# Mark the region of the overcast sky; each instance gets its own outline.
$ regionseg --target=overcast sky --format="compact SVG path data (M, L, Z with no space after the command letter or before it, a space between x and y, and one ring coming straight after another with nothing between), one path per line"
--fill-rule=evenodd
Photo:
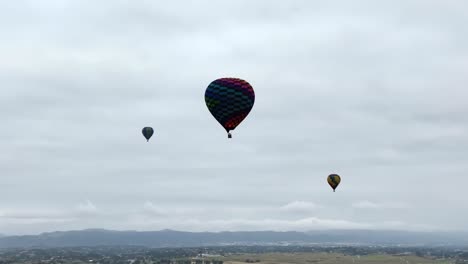
M92 228L127 230L149 230L172 229L192 231L250 230L383 229L420 230L468 230L468 197L465 188L468 183L468 3L464 1L327 1L275 1L267 0L178 1L123 0L29 1L12 0L0 2L0 234L34 234L47 231ZM221 77L237 77L247 80L255 89L256 101L252 112L234 132L232 141L206 108L203 93L210 82ZM329 173L340 173L342 181L335 194L325 181ZM142 135L141 128L152 125L156 133L148 144Z

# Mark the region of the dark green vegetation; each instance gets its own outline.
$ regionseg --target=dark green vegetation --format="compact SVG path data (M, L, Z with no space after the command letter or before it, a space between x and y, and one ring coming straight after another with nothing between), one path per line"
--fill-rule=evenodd
M147 263L160 264L164 263L225 264L257 263L266 264L282 263L286 264L291 263L301 264L312 263L322 264L333 263L407 263L419 263L423 264L436 263L468 263L468 248L431 247L404 247L364 246L227 246L223 247L183 248L161 248L157 249L141 247L88 247L16 250L7 250L0 252L0 264L11 263L23 264L30 263L49 263L53 264L62 263L99 263L104 264L117 263L125 263L140 264Z

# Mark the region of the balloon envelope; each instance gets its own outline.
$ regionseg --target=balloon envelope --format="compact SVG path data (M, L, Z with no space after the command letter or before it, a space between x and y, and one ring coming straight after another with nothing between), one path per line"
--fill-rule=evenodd
M329 184L333 189L335 192L335 190L338 186L340 184L341 180L340 176L336 174L330 174L327 179L327 181Z
M235 129L247 116L253 107L255 99L255 94L253 88L247 81L237 78L220 78L210 83L205 92L205 101L209 110L214 117L224 128L228 132Z
M152 136L154 132L153 128L149 127L145 127L142 129L142 133L147 140L148 142L149 140Z

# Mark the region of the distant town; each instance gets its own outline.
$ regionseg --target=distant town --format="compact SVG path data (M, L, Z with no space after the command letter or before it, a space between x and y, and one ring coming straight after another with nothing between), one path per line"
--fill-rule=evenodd
M87 247L36 249L12 249L0 251L0 264L35 264L39 263L48 264L82 263L111 264L216 264L241 263L289 263L287 259L291 259L291 263L329 263L330 259L334 259L335 263L384 263L468 263L468 248L440 247L409 247L397 246L393 247L383 246L336 246L232 246L210 247L180 248L152 248L127 246L117 247ZM385 262L376 261L379 259Z

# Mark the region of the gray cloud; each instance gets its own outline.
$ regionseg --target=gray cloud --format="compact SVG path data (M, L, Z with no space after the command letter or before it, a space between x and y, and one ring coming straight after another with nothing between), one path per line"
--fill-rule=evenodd
M354 2L336 1L329 2L207 1L166 3L142 1L60 1L13 1L0 3L0 30L3 41L0 47L0 116L2 123L0 134L0 184L2 191L0 202L0 233L25 233L93 227L128 229L180 228L186 230L225 229L296 229L341 227L414 229L419 227L466 230L468 199L464 193L468 136L466 74L468 51L466 3L431 1ZM235 132L233 140L228 141L222 129L209 114L203 101L204 90L211 81L222 76L234 76L246 79L253 85L257 96L253 111ZM335 194L326 184L326 175L339 172L343 179ZM150 143L145 143L140 131L146 125L155 127L155 135ZM157 219L154 225L144 225L147 219ZM409 208L395 208L391 205L405 205Z

